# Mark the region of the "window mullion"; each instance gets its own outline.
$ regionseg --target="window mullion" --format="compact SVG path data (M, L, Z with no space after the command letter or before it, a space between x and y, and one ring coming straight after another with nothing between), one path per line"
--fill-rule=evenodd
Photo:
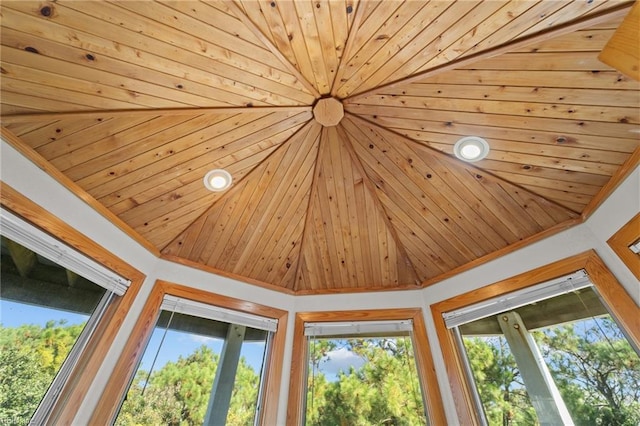
M459 328L457 326L451 329L454 334L455 342L461 355L460 358L463 365L463 369L466 381L469 385L474 407L482 426L488 426L486 414L477 388L475 379L473 376L472 370Z

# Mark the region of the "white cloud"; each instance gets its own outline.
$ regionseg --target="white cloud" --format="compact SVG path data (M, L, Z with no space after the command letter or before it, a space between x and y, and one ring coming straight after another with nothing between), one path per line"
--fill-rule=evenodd
M211 337L200 335L193 334L189 334L188 336L190 340L200 344L208 345L214 341L220 339L216 339Z
M339 371L348 372L351 366L357 369L364 365L365 361L360 357L346 348L339 348L339 349L328 352L320 364L320 371L321 371L328 375L337 375Z

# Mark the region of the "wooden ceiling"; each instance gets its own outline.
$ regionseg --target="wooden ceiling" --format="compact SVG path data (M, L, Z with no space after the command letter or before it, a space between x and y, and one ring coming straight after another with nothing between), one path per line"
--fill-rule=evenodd
M141 243L167 259L194 265L245 281L298 294L349 291L416 288L434 282L580 222L614 186L616 178L638 161L640 129L640 83L599 62L597 56L631 7L631 2L587 0L573 1L280 1L1 1L1 112L4 137ZM487 159L467 164L452 156L453 143L467 135L483 136L492 147ZM318 98L339 99L346 113L337 126L323 126L315 120L312 109ZM234 177L232 188L222 193L209 192L202 184L203 175L212 168L226 168Z

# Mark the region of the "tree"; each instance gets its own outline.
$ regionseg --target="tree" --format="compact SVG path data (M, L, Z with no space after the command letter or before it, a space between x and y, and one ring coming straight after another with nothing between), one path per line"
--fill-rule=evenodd
M143 426L161 424L179 424L179 418L172 418L173 414L181 412L181 407L175 396L175 391L171 388L154 388L147 393L144 384L149 373L143 370L139 370L136 374L127 394L116 422L117 425Z
M0 327L0 418L29 421L83 328L84 324L68 325L63 321L49 321L45 326L25 325L17 327ZM148 372L140 370L135 376L117 421L121 425L201 425L204 420L219 356L206 346L202 346L192 353L173 362L169 362L148 378ZM237 426L253 424L258 392L259 376L242 357L238 369L227 424Z
M640 422L640 359L610 316L587 321L549 328L534 334L548 364L555 381L576 425L602 425L637 426Z
M33 414L51 382L50 377L44 373L38 363L37 353L26 351L21 348L10 346L1 346L0 351L0 418L17 419L23 419L28 420Z
M257 402L260 377L246 361L244 357L241 357L238 367L226 424L231 425L253 425L254 418L256 413Z
M307 423L315 425L318 424L322 415L321 411L326 405L326 396L328 385L326 378L323 374L319 372L321 364L327 360L327 354L336 348L336 342L331 340L323 339L312 339L309 344L309 373L307 379L307 388L306 409Z
M179 357L176 362L168 362L159 370L150 375L145 370L139 370L130 388L117 420L116 425L141 426L156 424L179 426L201 425L205 418L215 374L220 357L208 347L203 345L186 357ZM236 426L252 425L255 414L258 390L259 376L247 363L245 359L241 357L238 369L226 424Z
M537 417L525 389L514 358L509 349L506 341L503 337L477 338L464 338L464 345L480 398L483 403L485 414L490 425L496 425L535 424Z
M8 327L0 326L0 418L9 418L30 419L78 337L84 328L84 324L68 325L63 321L48 321L44 327L37 325L24 325L17 327Z
M545 359L562 397L576 425L637 426L640 422L640 359L610 317L551 327L532 333ZM503 337L477 338L464 337L464 343L470 365L489 425L537 424L537 417L531 405L515 362Z
M373 424L396 425L418 425L426 423L418 378L415 368L411 340L407 338L393 338L389 339L348 339L344 347L366 360L365 364L357 369L351 367L348 372L339 372L337 380L330 382L321 371L313 375L313 391L308 392L306 421L308 425L368 425ZM329 343L312 343L310 350L310 368L314 369L314 363L318 363L319 348L337 348L337 341L328 341ZM328 361L326 355L331 351L324 351L324 362Z

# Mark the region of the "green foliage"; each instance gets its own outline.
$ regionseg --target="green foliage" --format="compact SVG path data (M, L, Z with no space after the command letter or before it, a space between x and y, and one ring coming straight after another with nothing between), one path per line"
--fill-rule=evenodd
M154 425L186 426L203 425L219 358L211 349L203 345L187 357L181 357L175 362L169 362L150 376L145 388L148 372L139 369L130 388L115 425L139 426ZM259 381L259 375L241 358L236 375L236 379L226 424L235 426L252 425L255 414Z
M537 417L526 392L513 356L509 350L506 340L502 336L492 338L464 338L464 344L478 391L484 406L485 414L490 425L531 424L535 424Z
M33 325L25 325L11 328L0 326L0 419L20 419L26 421L30 419L85 325L83 324L69 326L62 322L49 321L44 327ZM203 345L193 353L174 362L169 362L151 376L145 390L144 385L149 373L141 370L136 374L117 421L118 425L179 425L183 426L199 425L203 423L219 356ZM227 424L235 426L252 425L256 407L259 381L259 375L241 358L238 368Z
M140 369L136 374L122 407L116 423L118 425L134 425L139 426L169 424L180 424L180 418L173 415L173 413L180 413L182 408L175 396L175 389L171 388L153 387L143 395L144 382L147 378L148 372Z
M539 346L555 382L576 426L636 426L640 424L640 359L612 320L608 317L590 321L553 327L532 333ZM465 338L464 342L471 368L489 425L506 425L537 424L537 417L527 395L514 359L503 337L486 338Z
M308 425L419 425L426 424L410 339L354 339L346 341L318 340L311 343L306 419ZM640 360L610 317L581 324L558 326L533 333L576 425L628 426L640 424ZM68 326L63 322L51 321L44 326L28 325L10 328L0 326L0 418L29 419L83 328L84 324ZM203 422L214 376L219 359L209 348L202 346L190 355L168 363L152 374L145 388L148 372L141 370L136 374L117 421L117 425L199 425ZM528 425L537 423L535 412L529 400L513 357L504 338L463 339L488 420L491 425ZM260 376L242 358L239 365L227 425L253 425ZM339 343L367 361L362 367L340 373L334 381L317 371Z
M640 424L640 359L609 316L592 321L555 327L533 334L541 349L560 391L576 425L605 425L636 426Z
M78 337L85 324L67 326L64 321L50 321L43 327L36 325L24 325L17 327L5 327L0 325L0 418L30 419Z
M15 347L3 347L0 351L0 418L29 419L32 415L50 383L52 379L45 374L41 374L36 353L25 352Z
M231 425L253 425L257 405L257 401L260 378L256 372L247 363L243 356L240 360L236 374L236 380L232 395L229 411L226 424Z
M319 340L311 343L310 367L314 374L309 374L306 417L307 425L319 426L380 424L385 425L417 425L426 424L420 388L414 362L410 338L399 338L395 339L349 339L344 346L367 362L358 369L351 367L350 372L340 372L336 381L328 381L324 374L316 372L315 364L321 362L320 354L325 357L329 352L337 347L336 341Z

